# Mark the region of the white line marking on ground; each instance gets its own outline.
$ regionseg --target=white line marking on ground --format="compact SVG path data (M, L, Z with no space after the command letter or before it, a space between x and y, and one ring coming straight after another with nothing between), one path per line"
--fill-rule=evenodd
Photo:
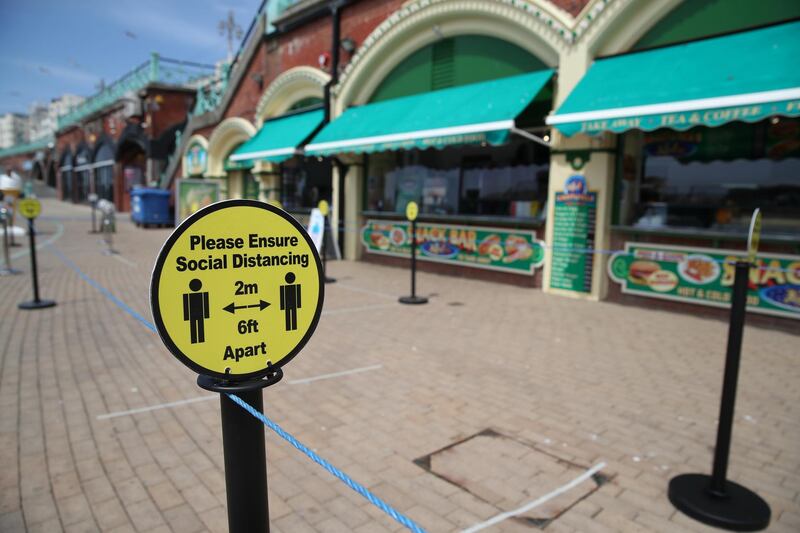
M606 462L601 462L591 468L568 483L549 493L517 509L508 512L502 513L484 522L475 525L462 531L462 533L474 533L498 523L506 519L526 512L537 507L577 486L586 480L606 466Z
M126 258L119 254L112 254L112 257L125 264L132 267L137 267L136 263Z
M369 294L380 297L395 300L397 297L393 295L376 291L371 290L353 286L341 283L337 283L336 286L347 290Z
M364 367L322 375L312 377L289 381L288 384L293 385L309 383L315 381L350 375L354 374L382 368L382 364L378 364L370 366Z
M43 248L55 242L63 235L64 231L64 225L59 222L55 222L57 226L56 232L52 236L46 240L37 244L35 248L39 249ZM26 245L25 249L12 254L10 257L12 260L29 254L29 246ZM27 236L26 234L23 235Z
M96 416L97 420L101 420L123 416L142 413L161 409L174 407L197 402L206 401L219 398L219 395L210 395L192 398L145 407L128 410L109 413Z
M372 310L391 307L395 307L395 304L375 304L371 305L367 305L354 307L342 308L327 310L323 311L321 315L330 315Z

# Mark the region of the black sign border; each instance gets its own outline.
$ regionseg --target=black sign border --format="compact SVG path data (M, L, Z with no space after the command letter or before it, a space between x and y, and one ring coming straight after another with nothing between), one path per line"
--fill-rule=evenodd
M150 304L153 321L158 333L168 350L182 363L199 374L236 382L260 378L289 362L299 353L314 333L320 319L324 300L324 278L321 260L315 245L306 231L296 219L281 209L261 201L246 199L231 199L217 202L203 208L186 218L171 234L165 242L158 254L151 277L150 294ZM267 210L289 222L297 229L310 247L317 269L319 280L319 298L312 322L303 337L289 353L278 362L261 370L245 374L228 374L216 372L199 365L183 353L172 340L164 325L161 313L157 304L160 277L167 257L178 238L198 220L221 209L240 206L253 207Z

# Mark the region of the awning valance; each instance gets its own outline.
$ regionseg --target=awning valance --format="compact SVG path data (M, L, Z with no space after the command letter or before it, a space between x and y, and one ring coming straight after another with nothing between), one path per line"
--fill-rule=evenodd
M350 152L359 153L406 149L442 148L450 145L486 143L496 145L506 142L509 134L518 130L515 120L534 100L553 75L553 70L545 70L388 100L351 108L325 127L305 148L306 153L312 155L327 155Z
M800 116L800 70L797 66L800 55L800 22L791 22L765 28L656 49L599 59L591 67L556 113L547 118L547 122L566 135L579 133L596 134L603 131L620 132L632 129L650 131L660 128L683 130L696 126L717 126L733 121L755 122L774 115Z
M259 160L265 160L273 162L281 162L300 152L298 147L313 134L314 130L321 124L324 118L324 112L321 108L309 111L280 117L266 121L258 132L250 139L235 149L229 158L231 162L239 162Z

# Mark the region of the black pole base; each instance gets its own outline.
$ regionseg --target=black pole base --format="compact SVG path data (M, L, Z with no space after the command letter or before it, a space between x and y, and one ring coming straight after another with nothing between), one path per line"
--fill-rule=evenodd
M18 304L18 308L24 310L32 310L53 307L57 305L55 301L49 300L33 300L24 302Z
M711 492L711 476L702 474L684 474L675 477L669 482L668 497L673 505L691 518L712 526L733 531L757 531L765 529L769 524L771 513L770 507L759 495L736 483L729 481L725 482L725 495L718 495Z
M428 298L419 296L403 296L398 299L399 303L415 305L424 304L428 303Z
M324 281L326 284L335 283L336 283L337 280L334 278L329 277L325 276Z

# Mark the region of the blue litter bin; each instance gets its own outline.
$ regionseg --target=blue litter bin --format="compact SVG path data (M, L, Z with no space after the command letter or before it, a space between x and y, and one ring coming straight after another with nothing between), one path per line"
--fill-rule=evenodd
M131 217L133 221L137 226L144 225L166 225L171 224L172 220L170 216L169 207L170 192L166 190L154 188L135 188L131 193L131 204L132 208Z

